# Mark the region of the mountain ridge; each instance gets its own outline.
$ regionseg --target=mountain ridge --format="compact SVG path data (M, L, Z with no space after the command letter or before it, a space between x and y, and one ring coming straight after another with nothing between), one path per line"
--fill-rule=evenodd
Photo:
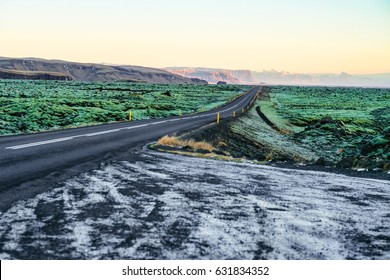
M94 63L86 63L72 62L60 60L50 60L38 58L12 58L0 57L0 78L7 79L55 79L56 77L60 80L93 81L105 81L103 82L122 81L141 82L167 84L207 84L206 81L196 78L189 78L174 74L164 70L140 66L122 65L110 65Z

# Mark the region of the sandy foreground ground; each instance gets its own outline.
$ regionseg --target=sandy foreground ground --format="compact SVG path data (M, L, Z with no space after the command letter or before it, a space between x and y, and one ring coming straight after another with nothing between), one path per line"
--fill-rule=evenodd
M136 153L131 161L118 161L69 179L32 198L20 201L0 214L0 259L6 259L390 259L390 181L359 178L322 172L285 169L275 167L217 161L158 153L144 149Z

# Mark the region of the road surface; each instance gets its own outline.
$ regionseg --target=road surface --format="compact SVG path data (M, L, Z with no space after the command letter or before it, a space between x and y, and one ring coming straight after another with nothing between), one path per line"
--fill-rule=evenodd
M61 173L61 170L92 160L103 159L109 154L126 150L140 143L146 143L168 134L193 129L215 121L217 112L221 112L221 119L232 117L233 110L240 114L242 108L247 106L260 89L258 85L247 93L226 106L206 112L186 116L118 123L40 133L17 136L0 137L0 193L26 182L43 177L53 172Z

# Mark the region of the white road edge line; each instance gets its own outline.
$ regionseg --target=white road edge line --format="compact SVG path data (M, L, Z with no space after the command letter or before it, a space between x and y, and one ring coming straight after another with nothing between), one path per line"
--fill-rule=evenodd
M187 117L180 118L176 119L160 121L147 124L139 125L135 126L109 130L91 133L77 135L49 140L42 141L29 143L15 146L6 147L5 149L17 150L20 149L38 146L67 141L82 137L91 137L106 134L117 132L123 130L127 130L134 129L142 127L146 127L150 125L155 125L164 123L169 122L199 118L213 115L218 113L211 113L202 115ZM218 112L221 113L228 111L237 107L247 99L245 98L240 102L236 104L236 105Z

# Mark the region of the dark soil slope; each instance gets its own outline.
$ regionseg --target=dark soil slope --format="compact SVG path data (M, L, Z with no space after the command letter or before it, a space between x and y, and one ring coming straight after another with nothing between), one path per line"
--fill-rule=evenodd
M29 80L72 80L72 77L68 75L62 73L54 72L28 71L25 71L9 70L0 69L0 79Z

